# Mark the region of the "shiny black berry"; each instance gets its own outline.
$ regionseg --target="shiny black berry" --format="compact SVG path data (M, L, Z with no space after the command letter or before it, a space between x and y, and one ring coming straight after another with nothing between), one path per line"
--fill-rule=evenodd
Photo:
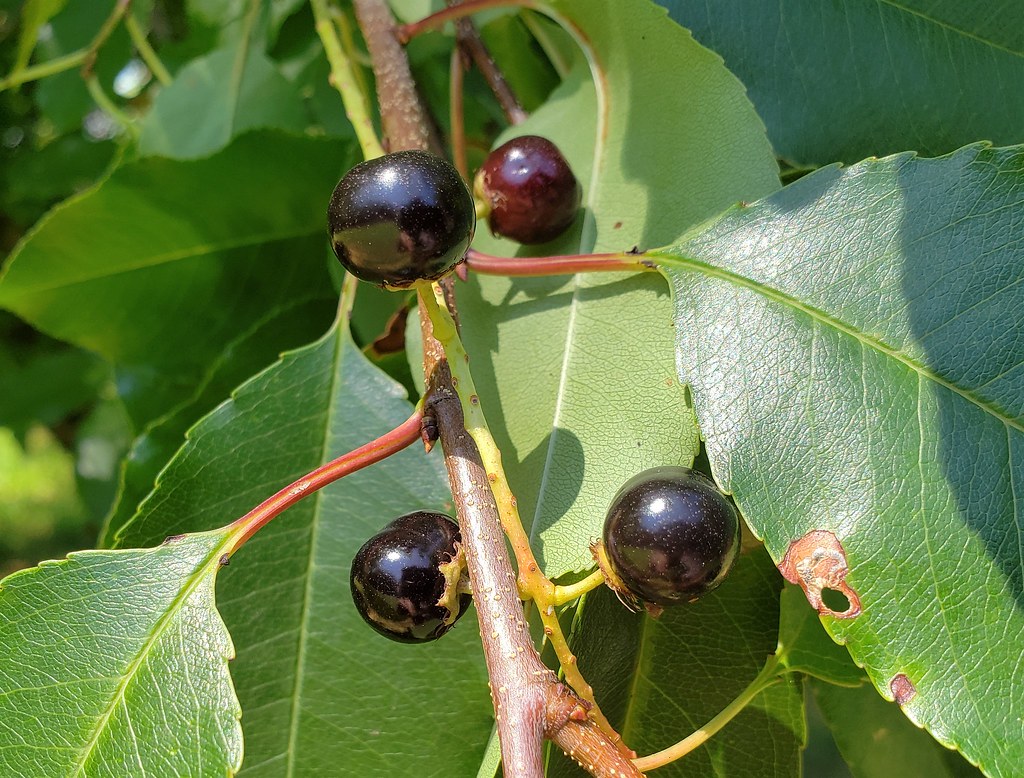
M360 163L345 174L333 192L327 214L332 248L345 269L362 280L385 286L403 288L419 280L437 280L463 259L474 234L476 218L472 195L456 169L444 159L430 153L414 150L397 152Z
M658 467L643 472L626 482L614 497L607 514L603 532L603 552L598 555L610 584L623 595L633 597L645 603L664 606L693 600L721 585L740 549L740 519L733 505L711 480L699 473L683 467Z
M353 559L350 576L351 593L358 612L368 624L381 634L396 641L412 643L435 640L448 631L469 605L470 597L459 588L461 567L458 562L456 545L460 540L459 527L450 517L439 513L420 511L400 516L363 544ZM438 604L444 598L447 605Z
M488 222L493 234L509 238L523 244L545 243L559 236L574 222L581 200L581 187L564 157L556 145L543 137L528 135L513 139L491 152L478 172L474 184L477 196L489 207Z

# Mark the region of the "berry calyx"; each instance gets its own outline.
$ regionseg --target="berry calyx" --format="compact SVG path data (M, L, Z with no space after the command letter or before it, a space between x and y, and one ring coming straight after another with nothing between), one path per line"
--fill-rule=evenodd
M527 135L510 140L490 153L475 177L474 190L489 210L487 217L492 233L527 245L549 242L564 232L574 222L581 200L581 188L568 163L556 145L544 137Z
M621 597L659 606L665 606L694 600L721 585L737 556L740 546L741 521L733 505L711 480L691 469L680 467L656 467L638 474L625 483L612 500L604 523L603 544L594 552L610 584Z
M353 560L350 575L351 593L358 612L367 623L381 635L400 642L413 643L432 641L442 636L466 610L471 599L461 578L462 568L459 527L450 517L436 512L418 511L398 517L360 547Z
M475 207L471 193L455 168L441 157L423 151L411 150L397 152L360 163L347 172L334 189L327 212L332 248L345 269L361 280L392 288L405 288L420 280L436 280L450 271L463 259L473 237L476 222Z

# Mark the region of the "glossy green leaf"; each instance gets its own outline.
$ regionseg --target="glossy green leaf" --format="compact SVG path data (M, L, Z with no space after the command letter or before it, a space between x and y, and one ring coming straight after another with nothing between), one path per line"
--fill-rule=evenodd
M238 385L275 361L283 351L296 348L317 338L329 325L335 305L329 301L314 300L297 305L285 304L275 309L227 347L196 387L194 393L185 399L170 412L154 421L132 442L131 449L122 466L116 505L107 517L100 535L100 545L111 546L114 533L131 519L144 497L152 490L158 473L184 443L186 430L226 399Z
M645 755L666 748L707 723L748 686L776 648L781 580L764 550L757 549L742 555L723 586L695 603L668 608L657 621L644 614L631 614L605 587L587 596L586 605L573 631L573 648L578 652L580 669L594 686L599 703L630 747ZM651 772L654 776L798 776L804 733L801 684L796 677L790 677L766 690L711 740L681 760ZM551 776L581 776L585 774L561 756Z
M817 172L754 205L735 208L657 255L674 288L680 376L691 386L712 469L779 564L793 541L808 538L791 559L814 584L836 590L848 585L863 611L840 619L825 605L827 630L848 648L886 698L901 697L905 712L944 743L954 745L992 775L1012 775L1024 760L1024 679L1019 672L1024 635L1021 485L1024 474L1024 265L1021 250L1024 149L974 146L932 161L906 154Z
M227 670L233 646L214 605L214 583L230 534L223 530L185 537L148 550L80 552L10 576L0 584L0 767L2 775L19 776L233 775L242 759L240 712Z
M374 775L473 774L493 723L477 630L471 612L438 644L417 647L393 643L376 634L360 620L348 592L349 564L359 545L396 516L420 508L451 510L438 452L428 458L419 444L366 470L351 475L285 512L237 553L221 581L218 601L239 650L231 669L245 714L246 760L242 774L254 776L348 774ZM161 474L157 487L136 517L118 534L119 543L132 545L191 528L213 526L242 514L276 490L328 460L369 441L404 421L412 410L400 387L367 362L344 330L336 326L318 342L294 352L237 390L231 398L190 431L187 444Z
M191 62L177 73L171 85L161 91L143 122L138 146L143 155L158 155L181 159L200 157L221 149L236 136L255 128L273 128L301 132L307 125L306 113L297 89L282 76L275 65L253 41L243 38L229 48L220 49Z
M746 85L779 155L798 164L821 164L839 160L848 162L910 149L934 156L981 139L1004 144L1024 141L1024 4L1015 2L996 5L980 0L906 0L899 2L852 0L841 2L758 0L660 0L680 23L691 29L698 40L721 54L730 68Z
M588 543L599 535L606 506L619 485L641 469L660 464L690 464L699 444L691 413L671 362L671 307L664 286L654 277L602 276L526 280L484 279L459 290L460 311L474 324L464 334L477 382L525 521L531 523L535 549L549 575L558 576L592 566ZM561 22L583 47L588 68L577 68L539 111L515 131L547 135L561 147L585 189L584 211L574 231L549 246L524 249L525 254L625 249L670 240L678 227L699 222L741 198L764 195L777 187L777 170L761 125L739 84L714 54L704 49L653 4L568 0L537 5ZM509 255L517 245L479 235L475 247ZM670 117L649 123L647 117Z
M347 166L349 144L269 133L251 133L211 158L187 162L149 158L120 167L97 188L54 209L17 248L0 278L0 304L47 333L102 354L120 368L119 389L135 422L143 423L167 411L194 392L224 348L280 304L330 294L324 247L324 208L339 172Z
M944 749L923 731L917 728L902 715L897 706L881 698L869 687L843 688L812 681L810 687L816 702L830 728L836 743L854 778L889 778L893 776L927 776L931 778L965 778L982 774L968 763L957 752Z

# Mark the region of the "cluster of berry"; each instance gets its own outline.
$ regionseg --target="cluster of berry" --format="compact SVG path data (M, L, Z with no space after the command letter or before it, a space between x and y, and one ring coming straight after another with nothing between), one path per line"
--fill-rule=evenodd
M345 269L360 279L393 289L442 278L464 259L475 232L477 204L459 173L444 159L423 151L401 151L358 164L339 182L330 201L328 220L333 249ZM616 494L606 515L602 541L591 548L607 583L629 606L645 605L653 609L694 600L721 584L740 548L740 519L731 502L706 476L684 467L657 467L631 478ZM402 642L430 642L447 632L469 605L470 598L457 522L442 513L419 511L396 518L362 546L351 563L351 592L360 615L379 633ZM493 233L526 244L549 242L575 222L582 191L565 158L552 142L536 136L524 136L508 142L491 153L475 178L475 192Z

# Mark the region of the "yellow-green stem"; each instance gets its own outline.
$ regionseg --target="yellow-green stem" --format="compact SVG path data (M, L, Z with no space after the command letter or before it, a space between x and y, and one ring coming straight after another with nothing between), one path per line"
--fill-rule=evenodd
M751 683L728 705L705 725L677 743L659 752L633 760L635 766L642 771L655 769L670 763L688 754L706 742L741 712L761 691L780 681L778 658L773 655L767 661L764 667Z
M516 501L503 470L500 451L488 428L468 363L468 357L454 322L446 306L443 292L438 284L432 284L432 292L421 295L433 328L433 334L443 347L452 377L452 384L458 395L464 416L465 428L477 446L497 506L502 527L515 554L518 570L518 587L521 599L537 603L545 634L555 652L563 671L565 679L580 696L592 705L590 715L618 746L624 750L621 739L597 705L593 691L578 669L575 656L568 645L555 612L555 586L540 570L519 515Z
M577 599L584 594L604 584L605 580L603 573L598 569L585 578L575 583L567 585L556 585L554 591L552 599L555 606L560 606Z
M110 14L88 46L58 58L30 67L20 69L0 81L0 91L29 82L50 76L80 66L85 66L86 70L90 70L99 49L107 40L130 7L130 0L117 0Z
M368 101L365 92L360 88L350 56L343 47L329 9L326 0L311 0L317 32L322 42L331 70L330 81L341 95L346 114L354 129L365 159L370 159L383 156L384 151L378 138L371 119Z
M150 44L145 33L132 12L125 17L125 26L140 57L160 84L167 87L173 79L170 73L164 65Z
M139 131L133 119L123 111L107 96L95 75L91 74L84 79L88 91L93 100L100 109L114 120L133 139L138 139Z

